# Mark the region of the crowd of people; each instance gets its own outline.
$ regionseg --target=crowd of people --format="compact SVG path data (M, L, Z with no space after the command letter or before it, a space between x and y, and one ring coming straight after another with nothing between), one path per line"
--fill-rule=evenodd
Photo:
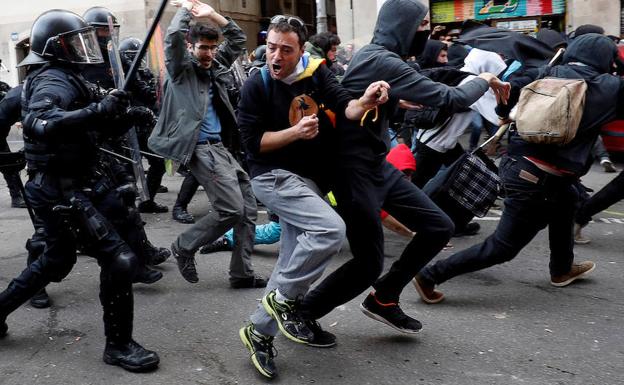
M150 371L159 366L159 355L133 340L133 283L153 284L163 277L154 267L173 255L182 278L197 284L196 253L230 250L229 284L233 289L264 288L262 301L238 333L253 365L266 378L276 377L274 338L278 332L297 343L323 349L336 345L336 336L322 328L319 319L373 287L360 306L363 314L404 334L419 333L423 324L401 310L401 291L411 283L425 303L434 304L445 299L438 286L451 278L512 260L540 231L548 227L550 251L550 284L563 288L596 268L592 261L574 262L573 244L587 241L580 232L594 214L621 199L621 175L591 198L579 181L597 155L606 171L605 158L595 150L601 125L623 116L624 88L617 46L598 26L584 26L568 39L554 31L538 33L535 57L516 56L508 49L462 43L463 33L491 27L472 24L465 31L431 28L427 6L416 0L387 0L380 9L371 43L355 51L352 43L340 50L341 41L333 32L309 36L305 22L295 15L274 15L260 45L243 67L246 80L237 75L248 38L235 21L199 0L173 0L176 12L164 36L165 77L161 88L145 64L124 88L116 77L114 43L120 27L114 14L104 7L92 7L82 16L66 10L49 10L37 18L32 26L30 54L19 64L29 71L24 83L6 92L0 103L0 128L5 139L12 124L21 120L28 177L24 188L18 173L5 174L14 207L28 206L36 231L27 243L27 267L0 294L0 339L8 335L8 316L28 300L35 308L52 306L44 287L68 276L79 253L95 257L101 268L100 294L106 340L103 361L130 371ZM524 86L546 77L583 80L586 85L585 104L575 137L565 144L534 143L513 129L499 165L503 199L502 218L495 231L481 243L430 264L453 236L477 233L479 227L466 207L429 197L427 187L444 168L452 165L466 153L458 138L470 127L492 131L512 122ZM169 209L155 200L165 172L165 159L174 161L185 176L172 212L173 219L187 225L168 249L151 245L140 213L165 213ZM280 241L279 254L270 278L255 274L252 262L254 244ZM405 249L384 275L384 226L406 237ZM119 43L120 66L127 72L144 42L129 37ZM200 185L210 200L211 209L197 220L186 208ZM350 244L351 258L318 282L346 240ZM258 201L270 211L270 223L256 226ZM140 154L145 156L150 167L145 177Z

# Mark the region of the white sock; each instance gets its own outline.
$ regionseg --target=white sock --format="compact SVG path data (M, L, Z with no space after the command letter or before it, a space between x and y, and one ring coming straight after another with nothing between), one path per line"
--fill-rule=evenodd
M290 299L284 296L278 289L275 290L276 294L275 299L280 303L287 303L285 302L290 300Z

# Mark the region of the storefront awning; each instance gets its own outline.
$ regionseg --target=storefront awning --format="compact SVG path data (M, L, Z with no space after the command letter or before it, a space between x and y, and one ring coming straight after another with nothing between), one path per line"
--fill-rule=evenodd
M561 14L565 13L565 0L432 0L431 19L434 24L437 23L458 22L470 19L483 20L502 18L509 18L546 15Z

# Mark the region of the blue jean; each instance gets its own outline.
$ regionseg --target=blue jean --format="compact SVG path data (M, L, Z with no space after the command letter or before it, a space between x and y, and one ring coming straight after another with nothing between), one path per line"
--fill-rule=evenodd
M432 284L440 284L458 275L476 271L512 260L543 228L549 227L550 263L550 273L554 276L566 274L570 271L573 261L573 220L578 193L573 187L573 179L553 176L542 171L529 161L521 157L509 157L503 159L500 166L500 174L504 184L505 193L504 208L501 219L494 233L481 243L459 252L424 268L419 273L425 282ZM536 177L535 182L528 181Z

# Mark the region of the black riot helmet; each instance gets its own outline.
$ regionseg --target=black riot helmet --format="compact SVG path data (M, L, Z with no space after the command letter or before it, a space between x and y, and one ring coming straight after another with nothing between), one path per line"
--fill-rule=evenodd
M46 63L52 61L57 61L80 64L96 64L103 63L103 58L97 42L97 38L94 29L90 26L79 15L66 10L54 9L45 12L38 17L32 25L30 39L30 54L18 65L20 66Z
M108 27L108 17L111 16L114 27L118 28L119 24L115 15L108 9L104 7L99 6L95 6L88 9L83 15L84 20L90 25L94 27Z
M119 35L119 28L120 26L116 17L109 9L100 6L96 6L88 9L83 15L83 17L87 23L95 28L99 44L102 51L106 51L108 42L111 38L117 39ZM109 31L108 17L110 16L112 20L114 31Z
M128 37L120 42L119 47L119 52L122 59L128 62L132 62L139 51L143 43L140 39L133 37Z

